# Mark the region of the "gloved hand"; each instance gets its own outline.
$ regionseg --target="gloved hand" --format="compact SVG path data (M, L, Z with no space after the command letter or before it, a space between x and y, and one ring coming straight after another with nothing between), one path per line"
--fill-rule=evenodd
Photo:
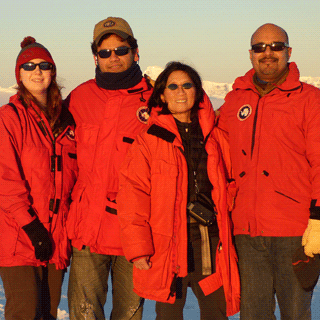
M47 230L41 222L40 222L38 218L37 218L30 223L22 227L22 228L26 233L30 239L35 249L35 254L37 260L38 258L41 262L45 261L48 261L52 254L52 244Z
M303 235L302 240L302 246L304 246L304 251L307 256L314 257L314 254L319 254L320 252L320 220L314 219L309 219L307 228L306 229Z

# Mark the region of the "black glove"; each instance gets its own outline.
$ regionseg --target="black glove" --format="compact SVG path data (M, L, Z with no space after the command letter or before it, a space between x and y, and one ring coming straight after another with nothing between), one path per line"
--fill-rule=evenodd
M40 261L48 261L50 257L52 254L52 244L47 230L44 226L39 220L37 217L35 220L34 220L30 223L22 227L22 228L26 233L30 239L35 249L35 253L36 259L40 259Z

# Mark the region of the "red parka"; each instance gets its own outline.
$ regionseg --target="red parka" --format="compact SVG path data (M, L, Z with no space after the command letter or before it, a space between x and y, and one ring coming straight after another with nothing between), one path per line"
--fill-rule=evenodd
M81 250L84 245L89 246L91 251L101 254L116 255L123 255L120 238L120 230L117 212L116 196L118 191L119 179L119 167L136 136L147 124L147 102L152 92L151 87L144 78L136 86L129 89L107 90L98 86L95 80L90 80L82 84L72 91L69 98L69 109L73 115L76 123L77 158L79 169L79 176L72 194L73 200L67 222L68 235L74 247Z
M152 267L148 270L133 269L134 290L139 296L158 301L174 303L175 297L170 296L170 286L175 276L183 277L187 275L187 202L188 174L187 163L182 151L183 147L181 138L172 115L153 115L150 119L150 127L146 129L139 135L129 151L121 170L120 181L120 188L117 199L118 203L118 212L121 228L121 237L126 258L130 261L143 256L150 256ZM211 134L206 145L208 156L208 176L213 186L212 197L218 209L217 219L222 246L218 246L216 254L216 273L202 280L200 284L205 294L209 294L223 285L227 303L227 314L231 315L239 311L239 303L240 289L236 255L231 238L231 224L228 213L225 165L221 155L221 149L213 134ZM207 97L199 113L199 121L205 137L212 131L214 120L214 112Z
M226 131L229 136L231 158L238 191L232 216L235 234L249 234L253 236L302 236L306 228L309 215L309 209L312 198L319 201L320 197L320 90L308 84L299 81L299 72L295 63L289 63L289 75L284 82L266 95L260 96L253 82L254 69L250 70L246 75L237 79L233 86L233 91L226 96L225 103L220 110L219 127Z
M26 109L21 103L16 94L9 101L16 106L6 105L0 108L0 241L0 266L38 266L47 264L35 258L35 253L31 241L21 227L29 223L38 217L49 232L53 247L53 255L49 262L55 264L57 269L62 269L68 266L71 252L71 248L67 236L65 224L69 207L71 190L75 182L77 171L73 125L65 126L64 131L55 138L45 117L35 104ZM32 216L28 211L32 206L37 216Z

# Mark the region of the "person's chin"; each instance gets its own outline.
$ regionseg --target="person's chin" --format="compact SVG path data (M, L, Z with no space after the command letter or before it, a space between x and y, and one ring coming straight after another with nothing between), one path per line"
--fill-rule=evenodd
M124 71L123 68L123 66L121 65L116 65L108 68L108 72L114 73L118 73Z

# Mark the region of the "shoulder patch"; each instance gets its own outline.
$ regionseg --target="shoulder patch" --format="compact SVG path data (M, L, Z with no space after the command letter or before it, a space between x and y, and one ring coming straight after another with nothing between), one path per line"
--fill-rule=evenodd
M143 106L139 108L138 109L136 113L137 117L139 121L145 124L147 124L147 123L149 116L149 112L148 112L149 110L147 106Z
M239 110L237 114L237 116L240 121L244 121L245 120L251 115L252 111L252 107L248 104L244 105L239 109Z
M173 142L176 137L176 135L170 131L164 128L154 124L147 130L147 133L153 135L170 143L174 143Z

